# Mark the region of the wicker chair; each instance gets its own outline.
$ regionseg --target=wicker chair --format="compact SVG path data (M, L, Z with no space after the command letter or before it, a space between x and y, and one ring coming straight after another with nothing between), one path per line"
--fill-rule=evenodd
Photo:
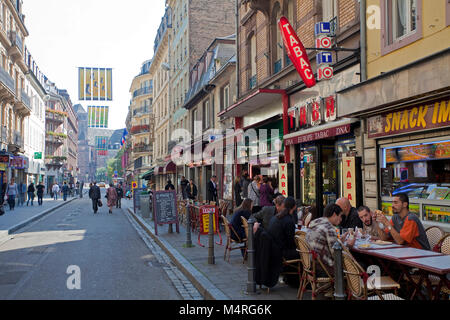
M241 239L234 229L231 224L225 216L221 216L222 221L224 226L227 238L227 242L226 244L224 256L224 260L227 260L229 263L230 255L232 250L241 249L246 249L246 243L247 239ZM238 241L235 240L231 238L231 235L232 231L238 240ZM227 255L228 252L228 260L226 259ZM232 246L235 245L236 243L236 246Z
M440 243L440 252L447 255L450 255L450 234L447 234L441 239L439 243Z
M353 298L360 300L404 300L396 295L396 290L401 286L389 277L384 277L372 278L374 281L368 281L369 277L367 273L364 270L351 255L344 251L342 254L343 258L343 267L347 282L348 296L349 300ZM395 294L385 294L382 290L391 290L395 289ZM373 296L368 296L374 293L376 294ZM378 286L375 284L378 283Z
M245 250L243 262L244 264L247 259L248 243L249 234L248 229L248 222L246 218L242 216L241 215L241 219L243 227L244 228L246 237L245 242Z
M309 245L304 238L299 236L295 236L296 246L297 244L297 250L300 255L300 259L302 266L302 275L300 279L300 284L297 296L299 300L303 300L303 294L306 289L307 284L311 284L312 292L312 299L315 300L318 293L324 292L332 287L334 280L332 276L328 273L327 268L323 264L319 257L312 251ZM318 263L327 274L327 277L323 277L318 278L316 275L316 268Z
M436 226L432 226L426 229L426 233L431 249L433 250L435 247L443 237L444 237L445 233L443 230Z

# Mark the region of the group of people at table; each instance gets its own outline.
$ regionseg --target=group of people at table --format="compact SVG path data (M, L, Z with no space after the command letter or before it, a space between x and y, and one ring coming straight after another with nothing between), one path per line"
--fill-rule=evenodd
M306 231L306 240L310 246L319 256L329 274L334 274L334 263L333 246L337 240L351 249L355 245L356 237L355 231L372 240L392 241L396 244L426 250L431 250L424 227L416 215L409 211L409 199L407 194L398 194L393 197L392 209L394 214L389 221L380 210L371 211L367 206L362 206L357 209L351 206L350 201L345 198L340 198L336 202L325 207L322 217L318 217L314 206L305 211L298 207L294 198L279 196L274 199L274 206L263 207L259 212L252 213L252 200L247 199L235 210L230 222L239 237L245 238L245 231L242 225L241 216L248 220L252 217L256 219L254 226L255 239L259 238L262 232L273 241L281 254L281 257L287 260L298 259L299 255L295 241L295 234L298 227ZM312 218L307 227L303 226L308 213L312 213ZM321 278L326 274L325 270L321 270L320 265L316 275ZM238 241L236 235L232 233L231 237Z

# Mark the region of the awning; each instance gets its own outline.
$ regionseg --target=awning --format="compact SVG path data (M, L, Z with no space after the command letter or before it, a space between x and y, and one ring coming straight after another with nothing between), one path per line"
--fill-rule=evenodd
M219 117L223 116L232 117L241 117L257 109L261 106L273 103L275 101L280 99L279 95L285 94L285 90L273 89L259 89L252 94L239 101L218 114Z
M150 178L153 174L154 176L154 169L156 168L153 168L149 170L141 175L140 176L139 178L142 179L146 180L150 180Z
M347 134L351 132L351 124L359 121L358 119L350 118L346 118L340 120L331 122L326 124L317 126L303 130L298 131L284 136L284 142L285 146L286 146L309 142Z
M158 167L158 166L154 168L154 175L158 175L163 173L163 169L165 168L161 167Z
M171 161L165 164L164 169L163 173L166 174L175 174L176 172L176 164L173 162Z

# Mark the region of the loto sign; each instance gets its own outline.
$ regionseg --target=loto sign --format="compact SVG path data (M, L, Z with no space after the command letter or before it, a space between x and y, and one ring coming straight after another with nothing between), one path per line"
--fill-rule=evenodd
M316 85L316 80L309 60L305 49L302 43L299 39L296 33L286 17L281 17L278 22L278 23L287 53L306 86L310 88Z

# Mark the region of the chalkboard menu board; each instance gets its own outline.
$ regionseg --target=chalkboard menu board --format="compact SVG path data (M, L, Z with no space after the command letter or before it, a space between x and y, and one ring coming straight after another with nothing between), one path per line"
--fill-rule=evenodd
M155 232L157 236L157 226L165 224L176 224L177 233L179 233L178 214L177 210L176 193L175 191L157 191L153 193L153 212L155 227Z

